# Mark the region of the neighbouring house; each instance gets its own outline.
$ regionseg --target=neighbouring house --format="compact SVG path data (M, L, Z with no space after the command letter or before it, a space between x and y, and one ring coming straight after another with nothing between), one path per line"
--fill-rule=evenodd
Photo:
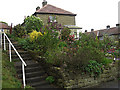
M5 23L4 22L0 22L0 31L4 31L8 33L10 28L10 26L9 26Z
M106 28L107 29L103 29L94 31L94 29L91 29L91 32L87 32L87 30L85 30L86 35L87 34L91 34L90 35L95 38L96 36L100 39L98 40L103 40L103 36L105 35L109 35L107 36L111 37L117 41L120 40L120 24L116 24L116 27L114 27L110 28L109 24Z
M36 15L34 16L40 17L44 24L46 24L49 22L47 21L52 22L57 22L55 23L61 24L71 29L72 33L70 34L75 34L76 39L79 35L77 34L79 34L79 30L83 28L81 28L76 26L75 16L78 15L71 12L65 10L49 4L48 5L46 0L43 0L42 4L42 8L38 7L36 8L36 12L32 15Z

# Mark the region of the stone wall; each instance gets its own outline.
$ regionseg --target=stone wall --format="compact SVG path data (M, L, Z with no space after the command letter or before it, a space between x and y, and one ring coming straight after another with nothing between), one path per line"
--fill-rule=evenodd
M104 71L99 77L95 78L94 76L84 75L76 74L76 76L77 77L73 78L68 74L69 73L64 70L64 69L57 67L52 67L48 69L51 69L52 72L50 72L50 76L51 75L55 77L57 77L57 85L61 86L59 87L70 88L82 88L86 87L84 88L88 87L87 88L95 86L103 82L111 81L117 79L118 75L118 71L116 67L114 66L112 66L112 68L105 69Z
M53 15L57 17L57 21L59 24L66 25L75 25L75 16L63 15ZM47 24L48 18L50 16L54 16L51 14L37 14L37 17L40 17L44 24Z

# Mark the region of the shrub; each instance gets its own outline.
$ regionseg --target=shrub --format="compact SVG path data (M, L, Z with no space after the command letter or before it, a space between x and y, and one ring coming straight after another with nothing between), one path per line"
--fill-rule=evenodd
M14 25L13 32L14 36L21 38L26 35L26 32L24 27L19 24L15 26Z
M104 58L102 61L102 64L106 66L107 66L114 61L111 59Z
M57 49L48 50L45 54L46 59L45 60L46 62L52 65L59 66L61 66L64 62L64 54L62 53L60 48L55 48Z
M43 24L42 20L38 17L33 16L29 16L24 20L25 26L26 31L27 29L27 33L31 33L33 31L31 30L35 30L38 31L42 28Z
M61 31L61 38L64 42L65 41L68 39L71 32L70 29L66 28L63 28Z
M49 76L46 78L46 81L50 82L48 83L53 83L55 80L53 76Z
M25 90L27 89L34 90L36 89L32 87L33 86L28 85L26 87L25 85Z
M104 70L102 66L102 64L100 64L97 62L93 60L90 60L88 64L84 69L85 71L91 75L94 75L96 77L100 75L103 71Z
M27 50L29 46L30 46L28 42L28 38L19 38L18 41L18 45L20 45L23 49Z
M98 49L88 46L84 46L84 47L78 49L76 48L70 48L68 49L66 57L65 56L66 60L65 61L68 67L73 70L83 70L84 67L88 64L90 60L92 60L96 61L100 63L104 57L104 54L99 51Z

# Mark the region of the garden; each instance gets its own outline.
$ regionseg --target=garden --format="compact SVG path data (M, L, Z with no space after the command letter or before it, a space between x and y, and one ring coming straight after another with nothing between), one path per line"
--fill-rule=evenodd
M48 24L44 26L44 24L40 18L33 16L29 16L24 20L24 24L23 25L19 24L15 26L14 27L12 35L8 34L8 36L18 42L18 43L22 48L30 53L32 58L36 59L44 68L49 76L49 77L45 79L51 83L52 83L61 87L66 87L78 85L76 82L78 83L79 81L78 77L82 78L85 76L89 77L93 77L95 79L97 78L108 69L112 69L113 66L117 66L118 62L117 60L114 64L113 59L115 58L119 58L120 56L119 50L120 52L120 50L118 42L116 42L111 38L110 38L106 35L105 35L103 40L99 40L98 37L94 38L89 35L82 33L79 34L79 40L75 40L74 35L70 35L71 31L70 29L65 27L60 24L53 22L49 22L49 18L48 20Z

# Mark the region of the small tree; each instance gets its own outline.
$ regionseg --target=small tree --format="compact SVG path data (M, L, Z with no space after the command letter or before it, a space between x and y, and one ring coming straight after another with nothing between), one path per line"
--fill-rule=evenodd
M25 23L25 28L28 34L29 33L33 31L31 30L34 30L39 31L40 29L43 25L43 24L42 20L38 17L32 16L27 17L24 21Z
M25 28L19 24L13 27L15 28L12 30L14 30L13 33L16 37L20 37L20 38L26 34Z

